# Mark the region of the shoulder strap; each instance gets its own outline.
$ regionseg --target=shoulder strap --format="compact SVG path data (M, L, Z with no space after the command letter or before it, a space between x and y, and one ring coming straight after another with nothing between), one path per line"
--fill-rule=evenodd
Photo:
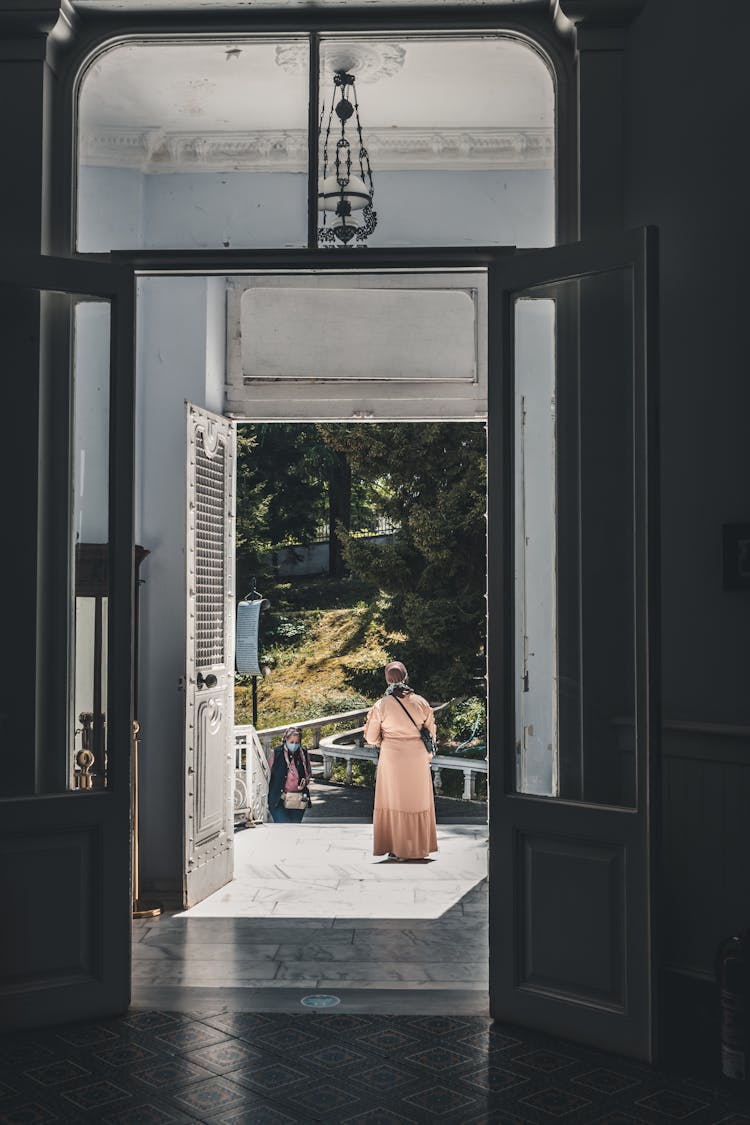
M307 782L312 775L308 752L301 746L299 753L300 757L301 772ZM293 755L291 760L288 752L284 746L284 754L288 773L292 760L296 769L298 767ZM298 769L298 777L300 770Z
M392 696L399 705L419 732L420 728L411 714L398 697L395 694Z

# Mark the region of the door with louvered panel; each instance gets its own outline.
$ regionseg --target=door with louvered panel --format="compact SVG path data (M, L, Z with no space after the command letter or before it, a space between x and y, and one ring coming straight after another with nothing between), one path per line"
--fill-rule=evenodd
M233 877L234 677L234 507L236 424L187 402L186 615L186 719L185 746L184 906L192 906L226 884Z

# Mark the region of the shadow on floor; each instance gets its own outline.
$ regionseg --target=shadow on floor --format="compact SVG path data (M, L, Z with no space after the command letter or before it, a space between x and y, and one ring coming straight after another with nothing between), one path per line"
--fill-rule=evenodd
M297 1011L304 994L337 994L348 1011L426 1014L456 1012L479 1015L487 1012L488 966L487 884L483 879L438 918L274 917L198 917L180 913L134 924L133 998L138 1007L165 1007L171 1010L212 1010L223 1006L244 1011Z
M374 790L363 786L345 786L316 777L311 786L313 805L306 815L306 820L329 819L355 823L364 820L373 820ZM483 823L487 822L487 806L485 802L463 800L444 797L435 797L436 818L438 823L472 822Z

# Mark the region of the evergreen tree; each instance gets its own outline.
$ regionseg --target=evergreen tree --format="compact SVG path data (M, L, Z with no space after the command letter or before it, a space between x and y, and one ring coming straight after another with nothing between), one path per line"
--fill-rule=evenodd
M315 424L263 424L238 426L237 487L237 558L239 587L253 575L271 578L273 570L268 561L271 551L284 544L305 544L313 540L321 522L328 523L330 548L329 572L332 577L343 577L344 559L337 527L349 530L352 510L352 486L350 466L346 457L326 444ZM356 510L367 510L368 502L360 485L354 497Z
M238 589L247 584L253 575L269 581L274 573L268 559L272 549L287 542L304 544L313 538L318 524L327 513L327 493L321 478L321 461L329 455L314 425L264 423L238 426L237 484L237 549Z
M406 662L413 680L428 697L445 699L463 694L484 696L486 616L486 442L484 425L477 423L397 423L373 425L318 425L326 444L347 457L355 481L365 481L380 491L382 511L400 525L400 533L384 547L343 534L346 557L354 575L372 581L389 595L384 624L389 630L409 636L391 655ZM379 676L370 689L378 692L381 687Z

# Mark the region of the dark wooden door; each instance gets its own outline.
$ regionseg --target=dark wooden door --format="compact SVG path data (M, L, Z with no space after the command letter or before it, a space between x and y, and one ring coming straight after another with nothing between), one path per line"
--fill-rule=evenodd
M655 235L646 230L626 233L605 243L568 245L504 258L490 268L489 483L490 882L491 1012L494 1017L649 1060L656 1052L654 869L659 696L657 604L658 552L656 394Z
M17 669L36 686L24 695L36 701L33 713L22 716L27 737L14 739L0 785L0 1027L30 1026L123 1012L129 1003L131 907L130 773L133 726L133 274L126 266L26 256L5 256L0 269L3 316L3 346L7 380L31 380L38 389L38 415L23 422L23 440L36 444L38 475L31 486L38 502L20 546L34 575L36 594L28 613L36 633L36 666ZM81 569L89 565L80 544L96 544L100 580L95 596L86 594ZM3 700L8 730L14 721L12 691Z

